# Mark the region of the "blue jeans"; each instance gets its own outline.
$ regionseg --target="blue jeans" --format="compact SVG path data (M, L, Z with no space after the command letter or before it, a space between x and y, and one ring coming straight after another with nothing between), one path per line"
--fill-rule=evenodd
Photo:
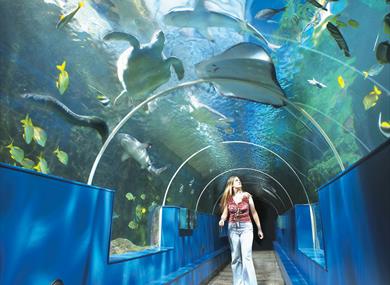
M229 240L231 251L231 257L232 261L231 264L233 275L233 285L257 285L256 276L252 258L253 229L252 222L243 222L231 223L229 222L228 228L228 232Z

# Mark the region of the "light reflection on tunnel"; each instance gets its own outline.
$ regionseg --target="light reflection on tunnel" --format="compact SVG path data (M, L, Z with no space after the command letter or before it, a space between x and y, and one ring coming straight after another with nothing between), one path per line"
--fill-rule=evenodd
M224 142L220 142L220 144L242 144L254 146L265 150L282 160L283 162L289 169L294 175L300 184L305 196L308 203L309 204L311 204L306 188L303 183L296 171L293 168L288 162L279 155L273 151L268 148L261 145L245 141L222 141ZM212 145L209 145L197 151L186 159L186 161L185 159L181 165L180 165L172 176L169 182L164 195L162 206L165 206L168 193L173 182L173 181L177 175L187 162L200 153L212 147Z
M251 171L255 172L260 173L270 178L280 186L284 191L289 199L292 207L294 205L292 200L291 197L286 189L277 179L265 172L258 169L250 168L233 168L220 173L211 179L204 187L200 193L197 199L197 202L195 207L195 211L198 211L198 208L200 200L203 194L211 184L212 183L218 178L223 175L230 172L237 171L245 170L246 171ZM285 205L285 204L281 198L282 203ZM213 211L211 212L214 212L214 208L213 206Z

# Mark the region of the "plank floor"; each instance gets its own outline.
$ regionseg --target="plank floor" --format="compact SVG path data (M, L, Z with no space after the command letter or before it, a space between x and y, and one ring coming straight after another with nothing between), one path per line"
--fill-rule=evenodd
M282 277L280 269L277 263L274 251L253 251L253 258L257 279L258 285L285 285L284 281ZM229 264L222 270L207 284L212 285L225 285L232 284L232 272L230 264Z

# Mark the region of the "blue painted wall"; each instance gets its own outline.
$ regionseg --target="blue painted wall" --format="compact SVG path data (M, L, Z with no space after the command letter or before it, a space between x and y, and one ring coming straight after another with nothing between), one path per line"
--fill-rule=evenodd
M16 167L0 164L0 285L33 284L49 284L59 277L65 285L90 284L167 284L198 284L213 273L217 269L229 262L228 238L218 238L218 227L216 217L204 214L198 214L196 227L190 235L179 236L179 208L168 207L162 208L162 243L160 249L148 250L141 253L116 256L109 259L109 245L114 194L112 191L33 172Z
M390 155L390 140L366 158L358 162L328 184L319 189L319 205L322 222L326 268L322 267L298 250L297 232L308 233L309 224L300 222L297 218L308 211L301 211L308 205L299 205L287 212L283 217L278 217L285 222L279 224L276 235L277 236L276 247L280 246L310 284L390 284L390 198L389 183L390 165L389 161ZM308 242L305 237L302 243Z

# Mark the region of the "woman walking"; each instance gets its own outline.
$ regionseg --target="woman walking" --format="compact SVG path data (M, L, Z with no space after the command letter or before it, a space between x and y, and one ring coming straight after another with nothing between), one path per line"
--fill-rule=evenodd
M229 218L228 231L229 240L231 251L231 264L233 275L233 285L257 285L256 276L252 258L253 228L249 213L250 211L258 229L258 235L260 239L263 239L263 233L262 231L259 217L255 208L253 200L250 194L242 191L242 185L240 180L237 176L233 176L228 179L220 204L222 212L221 220L219 222L219 226L223 227L227 218Z

